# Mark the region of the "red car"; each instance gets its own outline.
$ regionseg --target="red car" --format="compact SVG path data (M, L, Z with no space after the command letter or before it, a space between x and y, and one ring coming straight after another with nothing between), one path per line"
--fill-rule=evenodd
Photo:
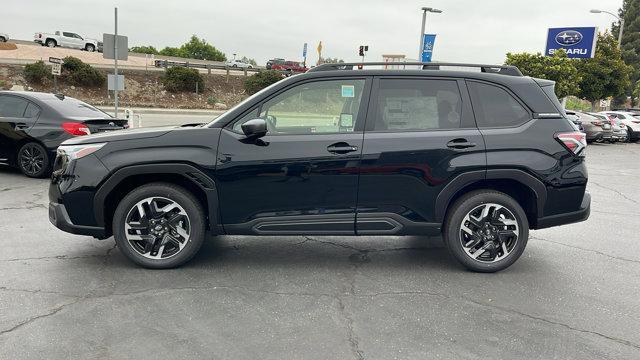
M266 67L268 69L274 70L278 70L293 73L301 73L305 72L309 69L299 62L295 61L287 61L283 59L272 59L267 62Z

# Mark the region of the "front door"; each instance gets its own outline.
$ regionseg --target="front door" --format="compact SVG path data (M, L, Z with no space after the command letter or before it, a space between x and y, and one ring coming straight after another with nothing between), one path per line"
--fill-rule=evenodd
M467 180L480 180L484 178L486 167L485 147L483 138L475 124L467 90L462 79L415 77L381 78L375 80L368 113L360 174L357 213L357 234L438 234L444 209L442 195L447 185L463 174Z
M294 84L248 111L222 131L218 151L216 174L222 221L226 232L230 234L311 234L315 233L354 234L355 213L358 179L358 169L362 148L365 112L371 80L365 78L317 79ZM241 124L257 117L265 119L268 125L268 135L256 140L248 141L241 131Z

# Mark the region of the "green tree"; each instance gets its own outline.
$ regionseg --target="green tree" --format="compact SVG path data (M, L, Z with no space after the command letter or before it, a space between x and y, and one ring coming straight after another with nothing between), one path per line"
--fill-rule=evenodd
M578 96L590 101L595 109L595 102L601 99L618 96L625 93L626 89L630 86L630 79L631 67L625 64L622 59L620 50L617 49L617 42L613 36L609 33L599 34L594 58L588 59L581 59L577 64L578 70L582 78L579 84L580 90Z
M157 49L155 47L151 46L135 46L129 49L130 52L146 54L152 54L156 55L159 54Z
M165 48L159 51L159 55L177 57L187 57L186 53L183 52L182 49L174 47L165 47Z
M196 92L196 84L199 92L203 92L205 89L204 79L198 70L193 68L179 67L172 67L166 69L164 76L162 78L162 82L166 90L173 92Z
M217 49L212 45L208 43L203 39L198 38L196 35L192 35L189 41L181 46L180 49L188 58L216 61L226 61L227 59L224 53L223 53Z
M251 59L245 56L243 56L240 60L243 62L253 65L254 67L257 66L257 63L255 59Z
M640 99L640 80L638 81L637 81L634 87L632 94L633 97L637 99Z
M619 9L619 16L625 20L624 25L622 43L622 57L626 64L633 66L633 71L631 75L631 80L634 85L640 78L640 0L624 0L622 8ZM614 23L612 26L612 33L617 37L619 30L620 23ZM627 93L630 94L631 90Z
M525 76L530 76L536 78L548 79L556 82L555 91L558 98L563 98L570 95L576 95L579 91L579 84L581 77L577 70L575 60L568 58L564 50L555 52L554 56L544 56L540 53L533 54L529 53L507 53L506 65L513 65L518 67Z

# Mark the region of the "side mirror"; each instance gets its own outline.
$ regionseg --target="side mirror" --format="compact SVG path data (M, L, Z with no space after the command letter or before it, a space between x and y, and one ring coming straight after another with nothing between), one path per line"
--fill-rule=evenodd
M249 138L259 138L265 136L268 130L266 120L259 118L253 119L248 121L241 125L241 128L244 134Z

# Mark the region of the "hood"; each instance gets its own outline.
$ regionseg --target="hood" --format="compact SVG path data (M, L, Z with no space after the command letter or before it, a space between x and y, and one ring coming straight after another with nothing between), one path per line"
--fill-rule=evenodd
M99 133L91 135L75 137L64 141L62 145L73 145L97 143L140 139L157 137L161 136L177 128L176 126L170 126L168 127L155 127L119 130Z

